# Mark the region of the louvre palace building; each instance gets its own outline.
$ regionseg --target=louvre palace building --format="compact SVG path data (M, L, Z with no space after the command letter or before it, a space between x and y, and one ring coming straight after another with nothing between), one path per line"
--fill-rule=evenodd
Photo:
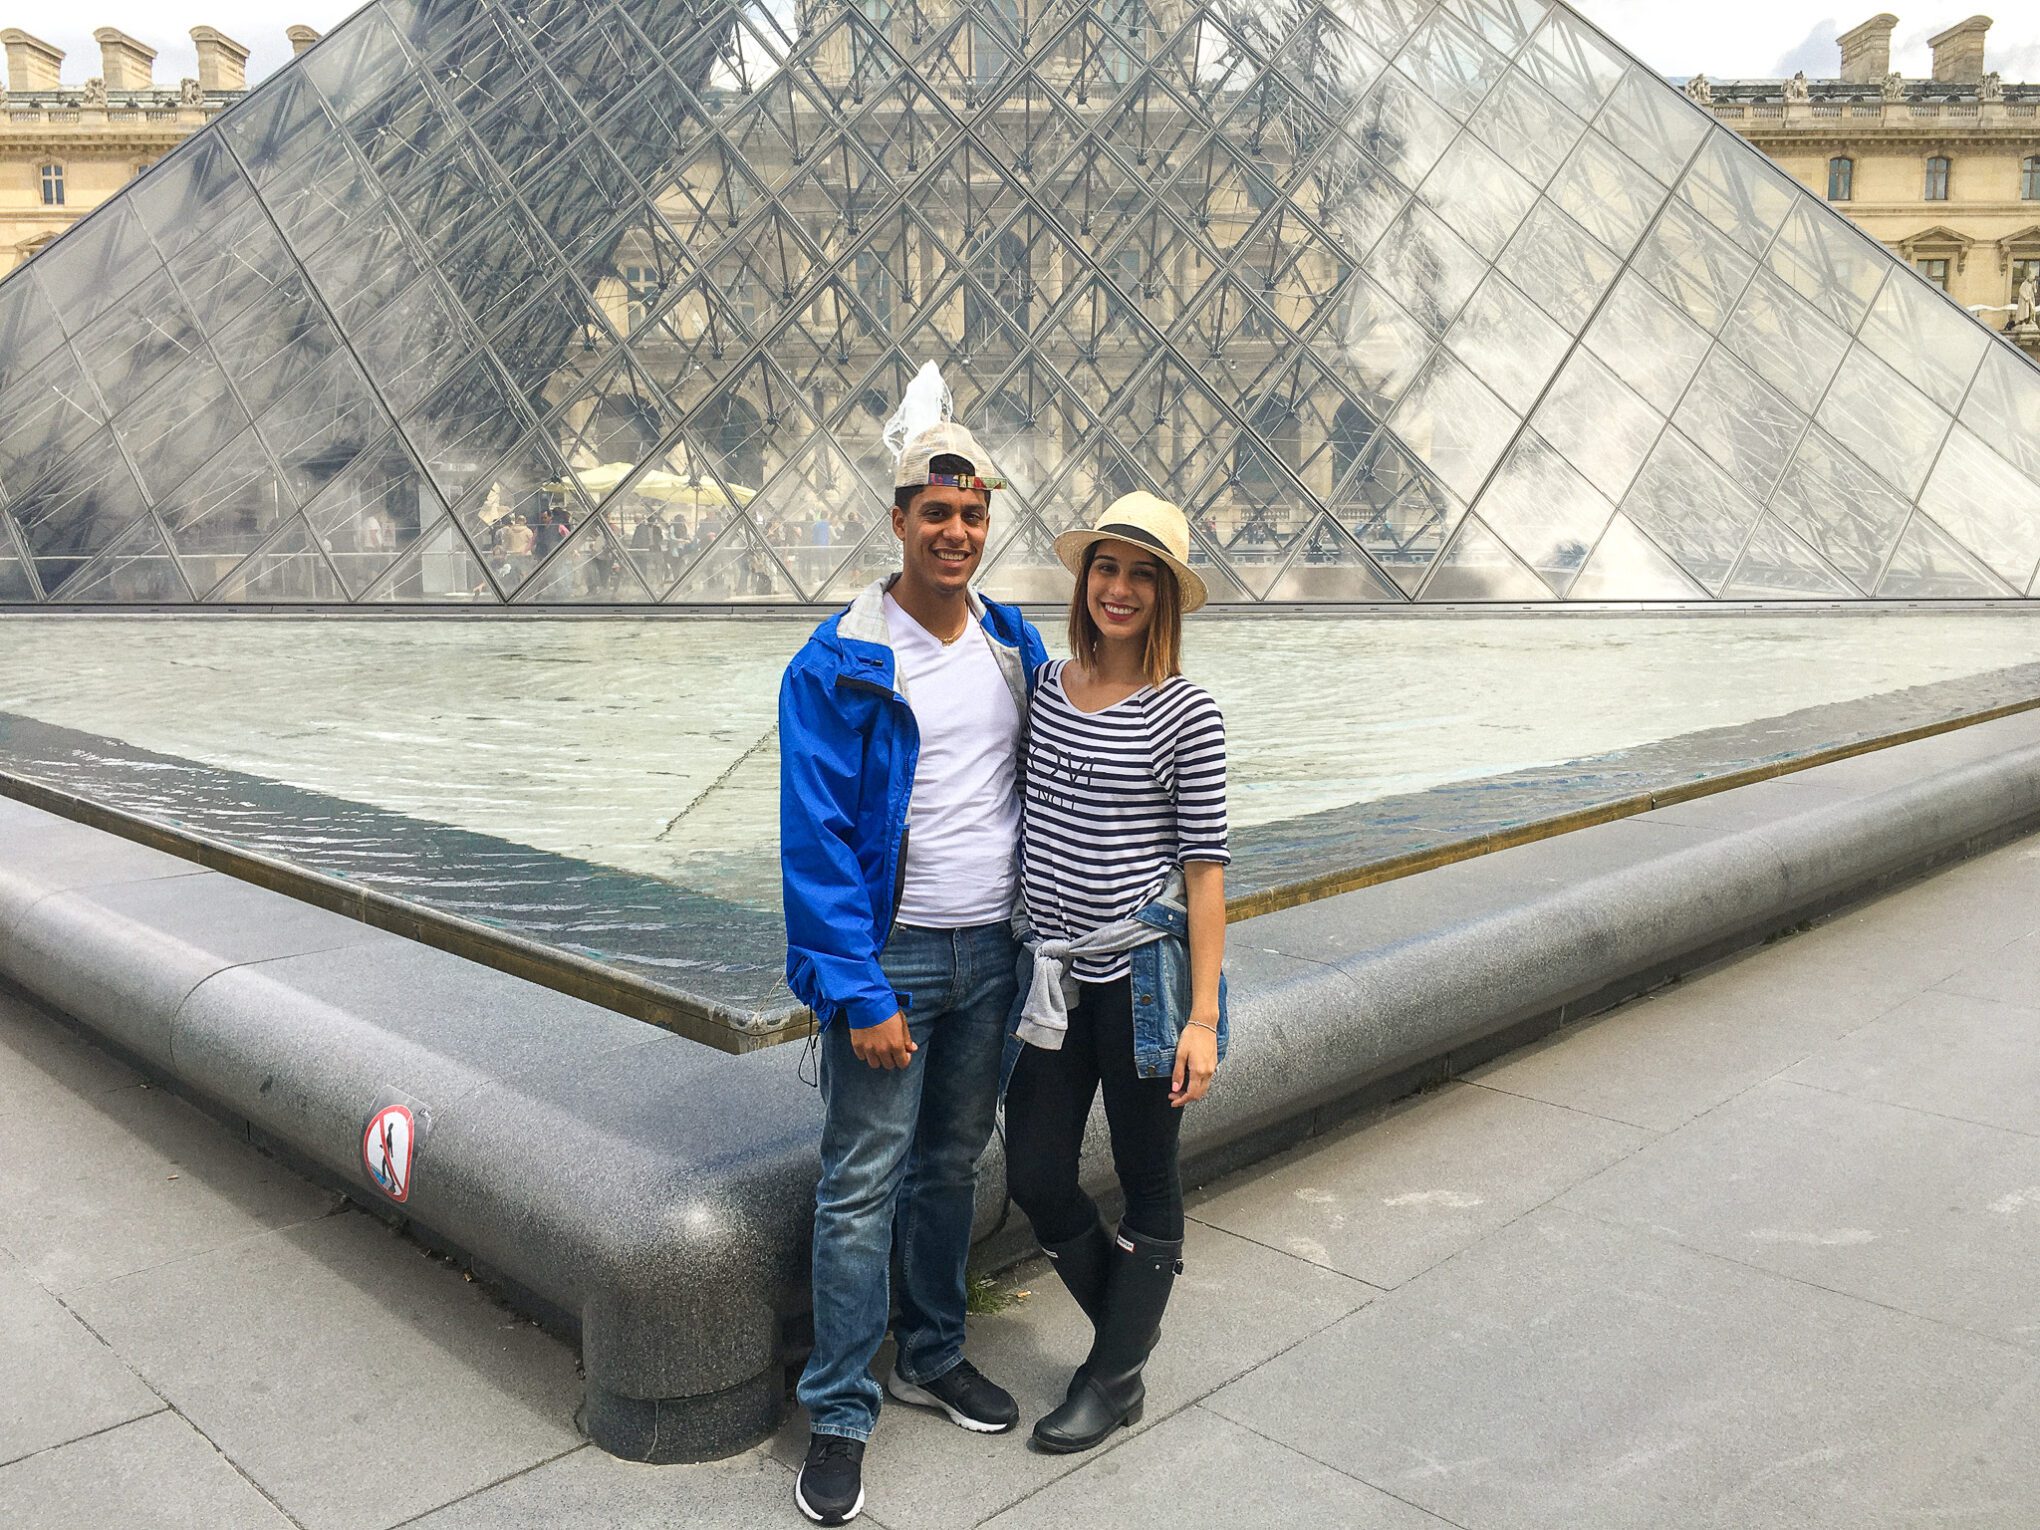
M2040 592L2040 369L1575 12L1540 0L1094 0L776 5L705 0L376 0L213 119L0 284L0 603L76 606L683 607L836 603L898 562L881 425L922 363L935 360L1000 476L983 584L995 596L1060 602L1069 586L1048 541L1128 488L1149 487L1187 507L1213 600L1236 605L2015 600Z

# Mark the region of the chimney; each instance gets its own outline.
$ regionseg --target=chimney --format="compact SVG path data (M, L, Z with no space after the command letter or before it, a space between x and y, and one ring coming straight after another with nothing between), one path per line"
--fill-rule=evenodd
M112 27L95 30L94 37L102 50L102 77L109 90L147 90L153 87L152 67L157 51Z
M0 31L0 45L4 45L7 57L8 89L15 93L59 89L61 63L65 55L62 51L15 27Z
M309 26L299 24L286 28L286 36L291 44L294 57L302 54L320 40L321 34Z
M1839 37L1842 82L1881 84L1890 72L1890 39L1899 21L1895 14L1881 13Z
M209 26L198 26L189 31L197 50L200 88L209 93L242 91L246 89L246 65L249 49Z
M1992 18L1978 15L1961 22L1929 40L1933 58L1932 78L1939 82L1979 83L1984 72L1985 36L1992 24Z

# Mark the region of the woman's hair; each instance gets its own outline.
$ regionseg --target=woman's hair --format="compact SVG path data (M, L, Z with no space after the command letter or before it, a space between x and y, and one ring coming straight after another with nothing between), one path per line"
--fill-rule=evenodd
M1181 673L1182 631L1182 604L1178 576L1165 560L1154 558L1156 573L1154 605L1146 633L1143 667L1148 684L1158 688L1170 678ZM1068 614L1068 642L1072 655L1088 662L1094 655L1103 635L1089 612L1087 594L1092 565L1104 540L1086 546Z

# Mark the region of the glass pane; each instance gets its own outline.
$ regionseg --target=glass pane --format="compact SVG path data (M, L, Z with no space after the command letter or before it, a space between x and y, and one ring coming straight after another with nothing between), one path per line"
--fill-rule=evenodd
M1583 122L1516 67L1509 69L1469 122L1472 130L1522 174L1541 187L1548 183L1561 167L1586 128Z
M453 374L473 346L473 336L464 318L432 277L426 276L383 307L353 333L354 350L388 405L404 413Z
M328 241L355 230L382 211L381 198L374 193L370 174L359 162L344 138L335 137L278 179L263 198L291 244L301 257L311 254Z
M128 453L146 490L152 498L161 498L247 426L248 420L221 369L206 354L193 355L159 387L114 420L114 433Z
M1405 597L1329 515L1320 513L1299 538L1297 550L1268 592L1268 599L1280 601L1353 603L1400 602Z
M1777 171L1726 129L1714 130L1681 187L1682 197L1712 225L1728 235L1751 256L1761 256L1796 201L1794 189Z
M176 292L167 273L160 271L77 337L76 345L108 411L117 414L154 390L189 357L203 348L199 327Z
M192 588L202 596L266 541L297 508L254 432L245 432L157 504L158 518L166 528Z
M1479 488L1517 428L1517 419L1466 367L1443 350L1434 356L1389 420L1398 438L1420 457L1456 495L1469 499Z
M1418 195L1457 232L1490 261L1500 253L1537 200L1536 188L1509 169L1503 160L1470 134L1462 134L1424 183Z
M1652 234L1637 253L1636 268L1701 326L1713 332L1722 327L1756 265L1690 210L1675 202L1668 205Z
M1904 495L1917 495L1950 424L1949 417L1889 367L1860 345L1850 353L1828 392L1817 419L1841 444L1851 449Z
M1421 25L1396 60L1397 67L1411 78L1431 99L1462 120L1471 114L1506 67L1506 59L1487 44L1472 28L1440 9Z
M144 501L109 432L90 439L11 503L10 510L27 552L35 561L40 582L46 591L55 591L90 558L114 545L121 535L147 514Z
M239 214L222 231L223 243L216 247L208 241L194 246L173 261L170 268L193 312L204 316L208 325L219 325L280 287L302 283L300 270L270 226L261 208L251 204L244 219Z
M1564 596L1614 512L1614 507L1551 446L1533 431L1525 431L1475 506L1481 519L1558 594Z
M514 407L501 379L486 354L473 359L405 418L406 434L447 501L458 500L514 442L525 427L520 412Z
M1711 123L1684 95L1662 78L1639 67L1631 67L1609 99L1595 125L1602 133L1623 146L1628 155L1667 187L1676 183L1701 140L1710 133Z
M1549 196L1601 243L1619 254L1628 252L1641 237L1661 199L1663 193L1643 171L1598 134L1588 131L1553 181Z
M0 417L0 481L10 497L17 500L36 478L59 471L67 456L103 424L103 410L68 345L48 353L32 370L7 390L5 415Z
M328 35L298 66L318 88L330 110L345 123L409 71L408 60L391 27L374 9L362 11Z
M1590 353L1577 351L1535 414L1532 422L1544 437L1612 501L1620 501L1663 427L1663 420Z
M1741 296L1722 334L1723 341L1802 410L1810 412L1816 407L1849 345L1847 338L1768 270L1761 270Z
M111 308L116 301L162 268L148 235L125 200L117 200L102 207L35 257L32 268L68 330L74 334Z
M1653 541L1672 555L1686 572L1712 592L1718 592L1726 580L1758 516L1758 507L1745 498L1718 469L1676 430L1664 431L1622 508Z
M1925 283L1895 270L1887 279L1862 328L1860 339L1949 412L1959 409L1990 339L1989 333Z
M1960 416L1965 425L2031 477L2040 478L2040 371L2006 346L1990 346Z
M1490 275L1461 314L1448 337L1448 343L1472 371L1516 410L1527 412L1556 371L1570 344L1569 337L1499 274Z
M1553 599L1549 586L1511 554L1504 543L1474 515L1469 514L1462 519L1450 544L1418 596L1425 602L1533 602Z
M1626 68L1619 55L1587 26L1563 9L1553 11L1519 62L1540 84L1580 117L1591 118L1620 81Z
M514 596L519 604L560 605L642 604L654 598L602 517L598 515L537 570Z
M426 532L400 557L390 572L374 585L364 598L367 603L495 603L499 598L475 555L450 521L441 522Z
M1920 499L1920 506L1961 545L2017 589L2024 590L2031 584L2040 555L2040 483L2021 473L1966 428L1958 425L1952 432Z
M1781 600L1859 597L1860 593L1773 518L1762 517L1720 598L1738 600Z
M373 216L365 219L346 237L332 241L304 261L305 269L343 331L364 322L419 278L423 270L397 220L386 207L379 206Z
M341 344L301 276L263 297L237 317L211 331L217 355L249 406L259 412L298 384Z
M129 195L129 200L166 258L170 258L250 200L250 187L219 131L207 131L196 135L150 170Z
M1956 599L2001 597L2017 594L1925 517L1917 514L1902 536L1875 594L1884 599Z
M1714 459L1745 494L1762 503L1791 457L1806 426L1806 418L1718 345L1689 389L1674 418L1684 432ZM1644 523L1656 536L1656 528Z
M1386 66L1383 59L1354 28L1328 10L1314 10L1300 22L1296 32L1272 62L1271 71L1304 95L1305 99L1330 121L1342 121Z
M331 604L344 602L348 596L312 534L301 518L288 523L272 542L236 570L205 597L209 604L236 605L298 604Z
M286 70L265 88L256 90L224 120L223 131L242 167L258 187L264 186L313 150L328 143L338 130L308 75L302 70Z
M156 523L145 517L124 536L115 548L71 577L62 587L52 590L52 598L63 602L147 604L189 602L191 595Z
M1347 454L1358 461L1354 471L1340 479L1333 502L1344 526L1406 593L1415 592L1465 510L1464 506L1425 466L1386 430L1370 431L1365 421L1350 421L1347 430Z
M1632 271L1616 285L1584 339L1586 346L1660 413L1669 415L1677 405L1711 345L1708 336Z
M352 596L360 596L419 536L422 530L444 514L444 507L423 471L400 440L393 435L363 453L306 508L305 517L341 581Z
M1362 104L1351 125L1363 151L1409 188L1420 184L1457 134L1455 120L1394 68L1386 71Z
M1504 53L1513 55L1528 41L1549 9L1544 0L1446 0L1445 10L1472 26L1489 44Z
M1850 331L1860 322L1889 267L1888 257L1836 214L1803 196L1783 227L1768 256L1769 265L1792 286Z
M1708 593L1684 574L1667 554L1650 541L1625 514L1617 513L1609 524L1582 571L1566 593L1571 601L1641 601L1705 599Z
M1369 262L1369 271L1402 304L1403 308L1434 334L1443 335L1484 274L1488 264L1428 209L1412 204L1384 236Z
M332 356L283 400L270 406L257 425L283 470L288 484L300 503L309 501L368 445L386 435L391 424L345 353Z
M1898 535L1913 510L1909 498L1899 495L1818 429L1809 431L1771 504L1772 513L1864 591L1873 590Z
M13 389L24 386L34 392L37 363L62 343L63 332L56 315L32 270L0 286L0 411L10 407Z
M1511 280L1568 331L1576 333L1586 326L1592 313L1620 269L1620 261L1549 202L1540 200L1498 263Z

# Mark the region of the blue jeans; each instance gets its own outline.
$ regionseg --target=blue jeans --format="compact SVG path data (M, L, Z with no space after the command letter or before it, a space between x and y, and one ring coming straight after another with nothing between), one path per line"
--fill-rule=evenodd
M869 1367L885 1335L891 1305L890 1260L896 1239L903 1273L896 1333L899 1373L917 1386L939 1379L962 1359L966 1307L965 1274L974 1211L976 1163L992 1132L1006 1019L1015 994L1016 949L1007 924L951 930L896 926L881 957L882 970L900 998L917 1050L904 1070L875 1069L856 1058L846 1023L828 1025L818 1050L825 1115L813 1245L814 1347L796 1392L815 1432L867 1440L875 1425L882 1397Z

